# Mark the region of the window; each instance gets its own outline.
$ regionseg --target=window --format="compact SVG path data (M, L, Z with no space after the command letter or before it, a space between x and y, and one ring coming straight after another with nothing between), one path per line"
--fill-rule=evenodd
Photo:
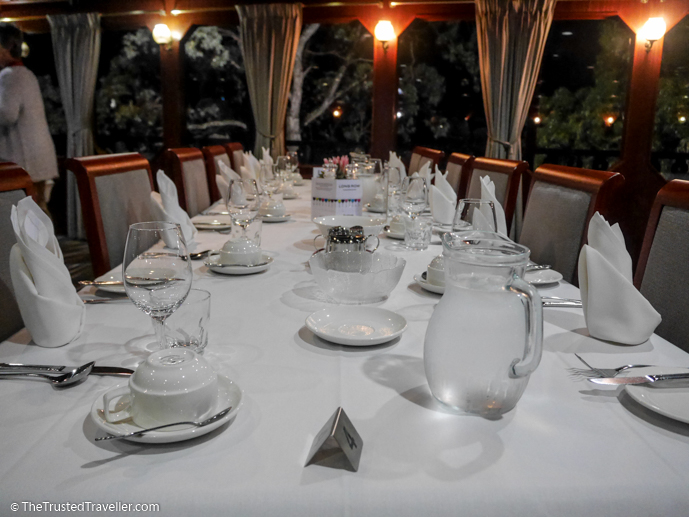
M151 32L145 27L134 31L103 32L102 37L95 110L96 122L96 145L106 153L139 152L150 160L163 148L162 108L159 47L152 38Z

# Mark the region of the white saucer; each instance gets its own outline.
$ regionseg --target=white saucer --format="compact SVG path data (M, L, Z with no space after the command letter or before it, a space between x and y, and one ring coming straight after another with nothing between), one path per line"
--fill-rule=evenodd
M400 233L392 231L390 228L386 228L388 229L383 229L383 232L387 237L398 240L404 240L405 236L404 232Z
M441 286L429 283L426 279L422 278L422 274L418 274L414 276L414 279L420 287L427 291L437 294L444 294L444 290L445 290L444 286Z
M231 265L222 265L217 262L217 254L215 257L207 259L204 263L211 271L222 274L231 275L246 275L259 273L268 269L273 260L273 258L263 253L261 264L253 266Z
M526 272L524 276L524 280L534 285L544 285L556 283L563 279L563 275L556 271L549 269L539 270Z
M675 420L687 423L689 423L689 388L685 387L671 388L656 388L638 385L625 385L624 389L638 403L651 410ZM678 367L651 367L631 369L621 373L617 376L641 376L649 374L662 374L685 373L689 372L689 369Z
M226 230L232 228L232 222L230 216L214 215L197 215L191 221L198 230L210 230L217 231Z
M173 427L168 430L152 431L141 436L126 438L133 442L162 444L183 441L207 434L232 419L238 412L242 404L243 393L237 384L225 376L218 374L218 397L214 406L207 418L232 405L232 410L222 418L215 422L206 426L198 428L186 428L177 430ZM114 435L131 433L143 429L129 419L116 423L111 423L106 421L103 415L103 393L93 403L90 414L92 419L101 430ZM108 392L128 385L128 380L112 387ZM129 395L124 395L119 400Z
M370 203L368 203L365 205L366 211L374 213L384 213L387 211L383 208L379 208L381 209L375 208L373 208Z
M110 293L119 294L126 294L124 285L112 285L110 286L96 286L98 290ZM123 280L121 271L111 273L107 273L95 279L97 281L115 281L122 282Z
M367 346L380 344L391 340L402 334L407 329L407 323L405 318L394 312L380 308L362 307L337 307L320 310L310 315L306 320L306 327L319 337L325 340L339 344L354 346Z
M285 222L291 219L291 215L289 214L279 216L263 215L258 216L262 219L263 222L268 223L274 223Z
M299 180L294 180L293 183L294 186L303 186L305 184L305 180L303 179Z
M299 199L300 196L296 193L291 194L290 196L283 194L283 198L284 200L288 200Z

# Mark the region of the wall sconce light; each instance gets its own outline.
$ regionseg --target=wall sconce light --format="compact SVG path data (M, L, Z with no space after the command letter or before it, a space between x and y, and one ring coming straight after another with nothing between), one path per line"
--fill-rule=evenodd
M604 121L606 125L606 126L611 127L614 123L616 121L616 117L612 115L608 115L604 116Z
M21 56L22 58L26 58L28 57L30 53L30 49L29 46L26 42L22 42L21 49Z
M536 125L540 124L542 120L540 116L535 116L533 119L533 121Z
M160 45L165 45L168 50L170 50L173 39L171 31L169 27L165 24L156 24L152 32L152 36L155 42Z
M666 31L666 23L662 17L655 17L653 18L649 18L639 32L640 37L646 40L645 48L648 53L655 42L663 37Z
M385 53L388 47L388 42L394 40L396 36L392 25L390 21L384 20L380 20L377 24L374 31L375 38L379 41L381 41L383 47Z

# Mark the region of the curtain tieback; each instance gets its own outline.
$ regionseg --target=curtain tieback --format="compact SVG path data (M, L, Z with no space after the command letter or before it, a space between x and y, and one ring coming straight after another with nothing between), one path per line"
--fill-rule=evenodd
M506 152L509 153L512 149L516 142L510 142L504 141L494 138L489 135L488 140L503 146Z
M274 135L263 133L260 129L256 128L256 131L262 136L269 139L273 140L277 138L282 134L284 133L284 129L283 129L276 134Z

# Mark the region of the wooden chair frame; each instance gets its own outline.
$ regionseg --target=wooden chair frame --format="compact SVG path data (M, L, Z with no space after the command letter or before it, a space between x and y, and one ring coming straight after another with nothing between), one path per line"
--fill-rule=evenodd
M177 189L180 207L186 211L188 211L186 196L186 192L182 167L182 163L189 161L198 160L204 161L204 157L203 153L198 148L175 148L173 149L167 149L164 154L165 171L172 179ZM213 193L211 184L215 185L215 178L212 182L207 180L211 202L213 201ZM208 179L208 174L206 166L204 162L204 167L206 170L206 176Z
M215 145L213 146L207 146L202 148L202 152L204 157L206 170L211 198L211 202L213 203L220 199L220 193L217 187L215 177L219 172L216 167L216 157L223 154L227 155L232 164L232 159L226 147L221 145Z
M457 194L457 198L460 199L466 198L466 194L469 184L469 179L471 175L471 172L475 158L474 156L460 153L452 153L448 158L446 168L450 163L459 165L461 169Z
M635 286L640 289L657 228L663 208L667 206L679 208L685 210L689 210L689 181L676 180L672 180L663 187L657 194L650 213L634 279Z
M126 153L124 154L94 156L79 158L70 158L65 161L65 168L74 172L78 185L84 224L87 236L94 274L100 276L111 269L109 253L106 240L98 194L95 181L97 177L145 169L148 173L151 189L155 190L149 162L140 153Z
M580 249L587 241L587 235L590 219L597 211L609 220L610 209L613 205L614 195L624 182L624 178L620 173L555 165L545 164L536 169L532 176L529 194L529 202L535 184L540 181L590 193L591 197L585 223L583 235L579 247ZM524 212L529 209L528 208L528 201Z
M227 151L230 161L232 169L238 174L240 174L240 168L241 164L235 163L234 156L234 151L244 151L244 148L242 144L237 142L231 142L229 143L223 144Z
M415 154L431 159L433 163L432 171L430 172L435 172L435 166L439 166L440 162L445 156L443 151L433 149L425 147L417 146L412 151L412 155ZM409 165L411 165L411 161ZM409 167L406 168L409 169Z
M529 164L524 161L520 161L497 159L480 157L474 159L471 165L471 169L467 175L465 195L466 195L470 186L474 171L478 169L485 171L500 173L508 176L507 187L507 191L503 205L508 230L510 230L517 202L520 180L523 175L529 168Z
M12 162L0 162L0 192L3 192L17 190L24 190L27 196L31 196L36 202L36 193L33 182L30 176L23 168Z

